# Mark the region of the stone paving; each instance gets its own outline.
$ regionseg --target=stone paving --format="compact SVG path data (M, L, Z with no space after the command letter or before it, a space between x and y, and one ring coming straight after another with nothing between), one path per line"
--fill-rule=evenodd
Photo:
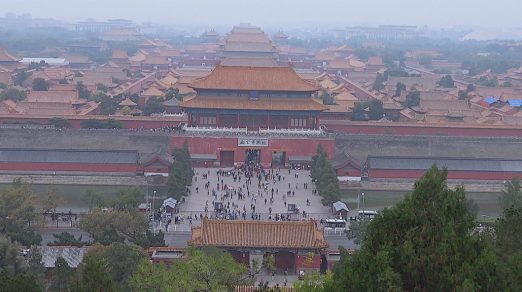
M186 202L180 205L180 212L183 216L205 214L205 208L208 203L208 217L215 216L213 201L222 201L233 210L239 210L242 215L244 210L248 211L245 219L252 219L252 214L259 215L265 220L269 218L271 208L272 220L276 214L289 214L287 204L296 204L300 213L291 215L291 219L301 219L303 209L306 213L308 218L318 219L332 217L329 208L322 205L319 196L312 193L315 188L310 176L310 171L304 170L273 169L274 173L279 173L281 179L262 181L266 185L259 187L257 178L252 178L247 190L245 176L241 174L241 182L238 178L235 182L232 176L220 176L218 181L218 170L228 171L233 168L196 168L193 183L190 189L190 195L186 197ZM245 196L243 200L239 200L237 195L220 200L226 192L221 185L226 185L228 189L237 190L242 189ZM274 201L270 203L271 189L274 189ZM205 184L210 181L210 187L206 189ZM255 213L251 210L251 205L255 205ZM207 180L203 178L203 174L208 174ZM217 196L212 195L214 189ZM233 203L238 207L232 208ZM193 220L196 225L198 220ZM303 187L306 182L307 188ZM289 190L291 195L287 196ZM310 202L308 206L307 199Z

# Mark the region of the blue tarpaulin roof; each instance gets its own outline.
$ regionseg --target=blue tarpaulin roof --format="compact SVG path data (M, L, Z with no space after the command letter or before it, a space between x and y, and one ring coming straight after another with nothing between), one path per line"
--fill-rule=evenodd
M513 107L521 107L522 103L522 100L518 99L510 99L509 101L508 99L508 104Z
M498 101L498 98L491 96L486 97L483 101L484 101L489 104L492 104Z

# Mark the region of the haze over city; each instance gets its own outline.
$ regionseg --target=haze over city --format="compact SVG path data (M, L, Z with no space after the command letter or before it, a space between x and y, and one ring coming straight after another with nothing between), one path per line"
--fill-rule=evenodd
M521 0L324 0L204 0L0 0L0 163L0 291L47 292L91 291L170 292L219 291L237 292L449 291L519 291L522 286L522 43Z
M144 22L191 25L228 26L243 22L248 22L267 27L335 26L393 24L442 27L465 26L501 28L521 27L519 14L522 9L522 2L515 0L455 0L422 1L414 0L399 0L395 1L373 0L362 1L348 0L315 1L307 0L266 0L262 1L228 0L217 1L205 0L177 1L165 0L137 1L115 0L106 1L102 0L83 1L79 0L51 0L43 2L39 0L21 0L11 1L3 0L2 11L19 14L29 13L38 18L52 18L69 21L76 21L91 18L98 20L121 18Z

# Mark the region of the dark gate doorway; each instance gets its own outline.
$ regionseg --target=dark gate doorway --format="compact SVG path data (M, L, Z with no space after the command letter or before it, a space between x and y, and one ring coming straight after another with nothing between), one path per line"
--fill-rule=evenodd
M221 151L220 152L220 167L233 167L234 165L234 151L227 151L223 150Z
M272 166L273 168L278 167L283 167L285 166L286 156L286 152L280 151L273 151L272 154Z
M290 273L294 273L295 255L294 253L287 251L280 251L275 254L275 265L277 270L279 271L283 271L287 270Z
M261 159L260 160L261 151L257 149L249 149L245 151L245 158L246 156L245 163L248 165L256 165L260 163Z

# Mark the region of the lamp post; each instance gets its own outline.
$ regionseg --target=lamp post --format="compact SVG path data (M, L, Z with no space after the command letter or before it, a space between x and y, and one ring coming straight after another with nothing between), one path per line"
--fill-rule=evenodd
M363 221L365 221L365 196L364 192L361 193L362 197L362 205L363 217Z
M152 206L151 207L152 218L153 224L153 233L155 233L155 229L154 227L155 223L154 212L154 204L155 200L156 190L153 190Z

